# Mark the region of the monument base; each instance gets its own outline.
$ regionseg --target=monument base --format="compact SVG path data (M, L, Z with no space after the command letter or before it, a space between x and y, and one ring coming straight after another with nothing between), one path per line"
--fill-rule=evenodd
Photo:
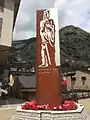
M16 116L15 120L86 120L87 118L87 117L84 111L84 106L83 106L79 104L78 103L78 108L76 110L62 111L47 111L37 110L39 111L31 110L22 110L20 105L19 107L18 105L16 112Z

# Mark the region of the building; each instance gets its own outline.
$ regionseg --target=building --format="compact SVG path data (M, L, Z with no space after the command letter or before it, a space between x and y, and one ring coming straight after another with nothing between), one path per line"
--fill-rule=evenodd
M73 89L79 89L79 90L90 90L90 72L85 72L85 71L76 71L76 74L74 76L72 76L72 78L69 76L67 77L67 80L68 80L68 90L72 89L72 87L73 87ZM73 85L73 86L72 86Z
M34 75L30 76L24 75L20 75L22 76L14 76L14 78L15 82L13 87L12 88L11 90L10 88L10 93L11 97L21 98L25 100L34 99L36 95L36 76Z
M11 93L13 97L16 97L21 98L25 100L34 99L36 95L36 75L34 74L28 76L23 74L24 75L16 76L15 77L15 83L13 87L12 86L12 90L11 92L13 93ZM75 75L74 73L72 77L72 78L69 76L65 77L67 78L67 90L69 90L65 92L65 97L68 91L68 93L71 93L72 87L74 91L73 90L74 94L76 91L79 95L79 99L80 98L90 97L90 72L80 71L76 71Z
M20 1L21 0L0 0L0 56L3 56L1 57L0 58L0 73L2 73L4 69L5 64L6 65L8 57L9 51L12 45L12 32L15 24L16 18L18 12Z
M68 91L72 91L73 93L77 93L78 94L78 98L86 98L90 97L90 72L88 71L81 71L77 70L75 76L74 74L71 78L71 76L67 76L67 81L68 85L67 83L67 89Z
M6 69L7 59L8 61L9 52L12 46L12 34L15 23L16 18L19 6L20 0L0 0L0 89L2 85L2 83L4 80L5 75L4 77L3 75L5 67ZM8 73L7 76L8 77ZM8 80L8 78L6 79Z
M0 67L1 65L3 68L4 64L5 66L8 58L8 56L9 50L12 44L12 33L13 23L14 9L14 0L0 0L0 56L3 56L1 57L0 58Z

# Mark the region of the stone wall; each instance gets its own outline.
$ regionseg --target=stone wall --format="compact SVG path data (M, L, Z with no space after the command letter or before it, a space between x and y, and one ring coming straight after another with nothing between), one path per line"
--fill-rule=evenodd
M41 111L27 110L21 110L21 108L19 107L17 108L16 113L16 119L14 120L87 120L87 117L84 110L84 107L80 105L78 105L78 109L77 110L63 111L43 111L39 110Z

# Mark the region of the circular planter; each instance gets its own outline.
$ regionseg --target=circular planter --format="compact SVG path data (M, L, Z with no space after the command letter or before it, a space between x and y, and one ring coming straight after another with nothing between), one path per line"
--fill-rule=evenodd
M87 117L84 111L84 106L80 105L82 104L77 104L78 108L75 110L71 110L67 111L69 110L65 111L52 111L38 110L39 111L31 110L25 110L21 109L21 106L18 106L16 110L16 119L14 120L86 120L87 118Z

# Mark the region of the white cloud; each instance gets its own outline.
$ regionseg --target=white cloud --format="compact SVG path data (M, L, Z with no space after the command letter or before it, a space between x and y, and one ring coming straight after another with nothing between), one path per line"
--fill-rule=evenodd
M59 13L61 16L60 18L59 16L60 26L63 27L67 25L74 25L78 27L80 27L85 30L89 32L90 32L90 21L89 23L90 17L90 1L88 0L64 0L63 4L63 5L62 7L61 1L63 1L63 0L59 1L61 0L57 0L55 3L55 7L59 8Z
M36 33L36 10L39 9L49 8L56 7L59 9L59 18L60 28L65 26L68 25L74 25L80 27L85 30L89 32L90 32L90 7L89 3L90 5L90 0L47 0L49 1L45 0L31 0L33 1L29 0L22 0L20 6L20 7L17 18L14 31L13 34L13 39L16 40L26 39L32 37L34 37Z

